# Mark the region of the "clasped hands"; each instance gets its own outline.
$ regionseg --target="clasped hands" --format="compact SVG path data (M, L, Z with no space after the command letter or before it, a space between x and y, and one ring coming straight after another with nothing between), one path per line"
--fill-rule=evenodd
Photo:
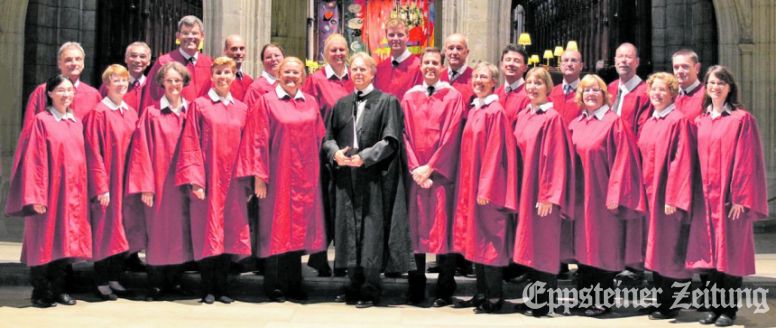
M334 159L339 166L360 167L364 165L363 159L357 154L350 156L345 155L351 148L350 146L346 146L346 147L336 151L334 155Z

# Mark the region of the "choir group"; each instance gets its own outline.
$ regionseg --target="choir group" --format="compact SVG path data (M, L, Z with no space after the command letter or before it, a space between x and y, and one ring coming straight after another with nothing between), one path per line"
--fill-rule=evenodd
M439 275L432 306L474 307L479 314L499 311L503 304L502 282L518 272L553 289L567 263L577 264L577 288L615 288L615 276L622 272L637 276L651 270L660 305L649 310L651 320L676 317L674 283L689 281L694 273L700 274L704 287L741 288L742 277L754 273L753 221L768 216L763 153L755 118L739 104L737 85L729 68L712 65L701 81L699 57L691 50L680 50L672 55L673 73L657 72L644 81L635 73L640 61L637 48L628 42L617 47L614 63L619 78L608 85L596 74L580 75L585 66L578 50L567 50L561 57L562 84L554 85L548 68L527 68L525 51L510 44L503 49L499 66L485 62L467 67L469 42L463 34L448 35L442 49L425 48L419 56L407 51L407 25L397 18L384 23L391 57L379 63L366 53L349 54L346 38L336 33L327 39L323 50L326 65L307 77L302 60L286 56L281 45L269 43L260 50L264 71L255 80L241 70L247 47L237 34L226 38L223 56L212 59L198 50L205 30L199 18L187 15L178 24L179 48L159 57L147 75L152 50L142 41L127 46L125 66L114 64L104 70L99 91L78 79L84 67L84 51L77 42L64 43L57 54L60 74L37 87L29 99L14 161L5 213L25 218L22 262L29 266L35 307L76 303L64 288L68 265L75 260L94 261L96 294L109 301L126 291L119 281L128 256L143 250L147 264L149 301L180 288L181 265L195 261L200 272L202 303L231 302L228 274L232 263L247 257L262 258L265 292L271 301L303 300L301 255L310 254L309 264L325 277L333 274L325 250L334 242L334 275L347 275L350 281L336 300L364 308L380 303L382 277L408 273L407 301L418 306L426 301L426 254L436 254ZM454 300L456 269L475 267L477 293L469 300ZM737 307L709 306L701 324L733 325ZM578 309L582 315L601 316L611 308L599 305ZM546 316L547 306L518 309L530 316ZM549 301L549 291L535 295L539 303Z

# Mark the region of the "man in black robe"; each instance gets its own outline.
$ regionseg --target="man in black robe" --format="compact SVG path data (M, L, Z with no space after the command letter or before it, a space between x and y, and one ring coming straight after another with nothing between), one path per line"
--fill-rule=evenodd
M332 167L335 193L335 267L347 268L350 283L345 289L345 294L337 297L337 301L353 303L360 308L373 306L379 302L382 288L380 273L383 268L387 272L406 272L415 268L408 229L404 183L401 177L402 167L400 158L402 146L403 118L399 100L374 88L372 82L376 69L375 61L366 53L357 53L352 56L349 72L354 83L356 92L340 99L334 107L327 123L327 132L322 149L323 155Z

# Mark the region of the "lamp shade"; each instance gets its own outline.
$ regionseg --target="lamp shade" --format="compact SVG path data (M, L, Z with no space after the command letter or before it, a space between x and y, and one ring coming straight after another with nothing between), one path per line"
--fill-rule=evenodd
M568 42L566 48L567 52L569 50L573 50L578 51L578 46L576 41L572 40Z
M554 58L553 53L552 51L548 49L549 50L545 50L543 56L544 59L550 59Z
M532 56L531 54L530 60L534 61L532 62L535 63L539 63L540 60L538 55L537 54L533 54Z
M563 55L564 51L563 47L561 46L556 46L554 50L554 56L559 57Z
M519 35L518 42L519 45L527 46L532 44L530 35L526 32L524 32Z

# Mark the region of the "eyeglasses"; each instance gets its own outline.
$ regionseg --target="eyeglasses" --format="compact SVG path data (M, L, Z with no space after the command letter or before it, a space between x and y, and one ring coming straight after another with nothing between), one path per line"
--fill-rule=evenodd
M717 86L722 87L728 85L728 83L723 81L710 81L705 84L708 86Z
M53 93L60 94L70 94L74 93L74 89L70 88L64 89L66 88L57 88L53 90Z
M586 93L600 93L603 91L599 88L585 88L581 90L583 91L581 92Z

